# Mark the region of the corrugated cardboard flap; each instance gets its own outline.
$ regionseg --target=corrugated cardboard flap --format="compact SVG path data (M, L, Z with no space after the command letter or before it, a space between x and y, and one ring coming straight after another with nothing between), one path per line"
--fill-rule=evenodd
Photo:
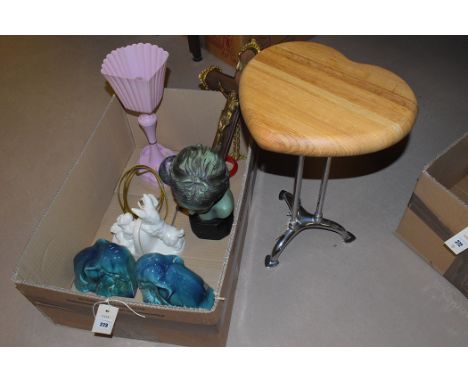
M70 169L62 185L54 196L50 206L45 212L33 233L20 259L14 279L18 282L26 280L42 285L53 285L59 287L71 287L70 282L73 278L73 271L68 253L76 253L88 245L95 232L112 197L112 192L96 192L103 189L113 190L119 179L120 175L134 148L133 140L119 103L112 98L76 161Z

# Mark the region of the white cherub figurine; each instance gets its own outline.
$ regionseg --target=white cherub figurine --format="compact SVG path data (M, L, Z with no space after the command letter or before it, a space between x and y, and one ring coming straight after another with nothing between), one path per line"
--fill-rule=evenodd
M111 231L113 234L113 242L118 244L125 245L137 258L147 253L151 253L155 252L167 255L176 255L181 253L185 245L184 230L176 228L166 223L160 216L157 210L158 202L157 198L151 194L144 194L138 203L139 208L132 208L132 212L140 218L135 221L130 213L123 214L119 216L116 223L112 226Z

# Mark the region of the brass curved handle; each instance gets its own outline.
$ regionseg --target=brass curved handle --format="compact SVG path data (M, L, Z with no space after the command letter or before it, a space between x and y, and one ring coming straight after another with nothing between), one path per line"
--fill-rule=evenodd
M120 179L117 190L118 190L118 198L119 204L121 208L124 213L131 213L134 218L139 218L132 212L128 202L128 193L130 186L132 180L135 175L139 176L147 173L151 173L155 178L159 186L160 194L160 198L157 210L160 214L164 203L165 205L165 211L164 220L166 220L169 208L168 201L163 182L156 171L150 167L143 165L137 165L132 167L124 173ZM123 187L121 192L121 187Z

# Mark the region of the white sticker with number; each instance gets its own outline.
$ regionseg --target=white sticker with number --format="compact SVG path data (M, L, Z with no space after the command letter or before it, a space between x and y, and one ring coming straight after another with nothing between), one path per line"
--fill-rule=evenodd
M446 241L445 240L445 245L456 255L457 255L462 252L466 249L468 248L468 227L466 227L466 228Z
M92 332L97 333L109 335L111 334L119 309L119 308L106 304L100 304L97 311L92 329Z

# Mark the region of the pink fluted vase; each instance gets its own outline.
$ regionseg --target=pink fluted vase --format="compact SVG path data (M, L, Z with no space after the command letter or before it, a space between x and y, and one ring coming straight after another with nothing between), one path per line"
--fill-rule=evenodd
M110 84L120 100L126 109L140 113L138 121L146 136L149 144L142 149L138 163L146 165L158 171L161 163L167 156L176 154L173 151L157 143L156 133L157 117L154 111L161 101L164 90L164 84L166 64L169 54L163 49L156 45L139 43L116 49L107 55L102 64L101 72ZM154 183L154 177L150 174L145 178Z

